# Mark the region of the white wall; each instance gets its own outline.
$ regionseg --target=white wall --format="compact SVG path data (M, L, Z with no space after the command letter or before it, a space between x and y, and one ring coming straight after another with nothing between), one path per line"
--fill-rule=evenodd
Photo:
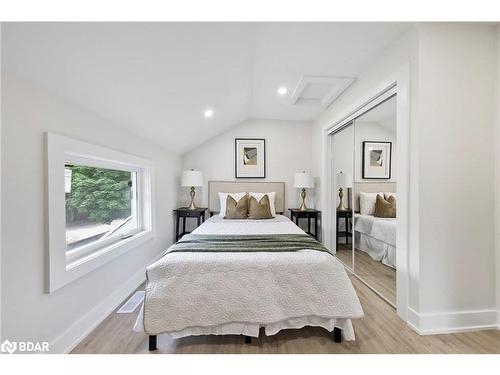
M144 267L172 242L173 231L172 212L177 203L178 176L180 171L180 156L172 154L157 146L142 141L125 130L25 82L3 72L2 83L2 239L2 332L4 337L12 340L49 341L53 351L63 351L100 319L133 288L144 279ZM151 159L155 164L156 226L157 230L155 239L109 263L51 294L45 294L44 289L47 276L45 269L47 264L46 233L46 210L44 204L46 199L44 135L47 131Z
M410 159L410 242L409 257L410 285L409 306L412 312L412 323L422 332L427 333L471 328L490 327L495 324L496 295L495 280L495 225L494 221L495 185L495 127L498 102L495 92L498 70L495 45L498 41L494 26L473 24L422 24L392 44L360 77L354 85L326 112L313 123L313 165L316 176L324 176L323 153L323 129L351 111L402 65L409 63L411 72ZM319 203L324 206L326 201L323 196Z
M205 184L200 193L198 190L198 203L206 207L208 202L208 181L235 181L234 146L235 138L266 138L266 179L255 179L261 181L285 182L285 210L291 207L299 207L299 190L293 187L293 180L296 172L311 170L311 123L287 121L265 120L248 120L226 132L204 143L193 150L182 155L182 169L196 169L202 171ZM308 207L315 208L314 191L309 191L307 203ZM187 203L188 189L184 188L181 195L182 205Z
M430 24L419 27L419 88L417 125L420 151L419 168L420 260L421 264L420 283L420 314L446 314L455 312L476 311L488 316L488 311L495 308L494 200L495 150L494 136L496 107L495 94L496 76L495 35L493 26L454 24Z

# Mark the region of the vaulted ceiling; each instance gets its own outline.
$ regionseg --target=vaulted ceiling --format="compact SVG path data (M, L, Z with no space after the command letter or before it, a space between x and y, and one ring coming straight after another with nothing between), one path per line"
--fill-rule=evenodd
M395 39L408 28L408 24L388 23L10 23L2 25L2 68L34 83L128 129L132 132L176 152L185 152L212 137L249 118L260 118L311 121L325 109L322 105L293 104L291 97L302 76L325 77L356 77ZM329 90L328 84L306 87L302 94L305 98L325 95ZM289 90L282 96L277 94L278 87L285 87ZM205 119L204 111L211 108L214 115Z

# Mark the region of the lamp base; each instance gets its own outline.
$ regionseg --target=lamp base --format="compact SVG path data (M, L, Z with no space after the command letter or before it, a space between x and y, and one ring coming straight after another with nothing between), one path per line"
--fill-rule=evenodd
M306 190L307 189L303 188L301 194L302 201L300 206L299 209L299 210L303 211L307 211L309 209L306 206L305 202L306 194Z
M196 208L194 201L195 193L195 188L193 187L191 187L190 195L191 199L191 202L188 208L191 210L197 209Z
M349 210L343 205L343 189L341 188L339 188L339 198L340 202L337 208L337 211L345 211Z

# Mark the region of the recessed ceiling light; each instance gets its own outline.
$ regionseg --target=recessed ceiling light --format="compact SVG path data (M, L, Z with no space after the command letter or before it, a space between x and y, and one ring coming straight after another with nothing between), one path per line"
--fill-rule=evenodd
M283 87L280 87L277 91L280 96L283 96L287 94L288 90L285 86L281 86Z
M213 116L213 112L214 113L212 109L206 109L204 112L204 116L205 118L209 118Z

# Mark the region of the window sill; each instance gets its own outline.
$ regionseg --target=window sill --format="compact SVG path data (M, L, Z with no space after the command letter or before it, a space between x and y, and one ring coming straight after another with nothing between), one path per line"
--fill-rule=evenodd
M51 272L50 292L60 288L85 275L132 250L136 249L143 244L153 239L155 234L150 230L138 233L131 237L121 240L84 257L65 265L57 272Z
M119 252L120 255L136 247L152 238L152 234L151 231L142 231L127 238L119 240L111 244L82 257L76 259L67 263L66 269L67 271L84 265L89 262L98 261L100 257L107 255L112 252Z

